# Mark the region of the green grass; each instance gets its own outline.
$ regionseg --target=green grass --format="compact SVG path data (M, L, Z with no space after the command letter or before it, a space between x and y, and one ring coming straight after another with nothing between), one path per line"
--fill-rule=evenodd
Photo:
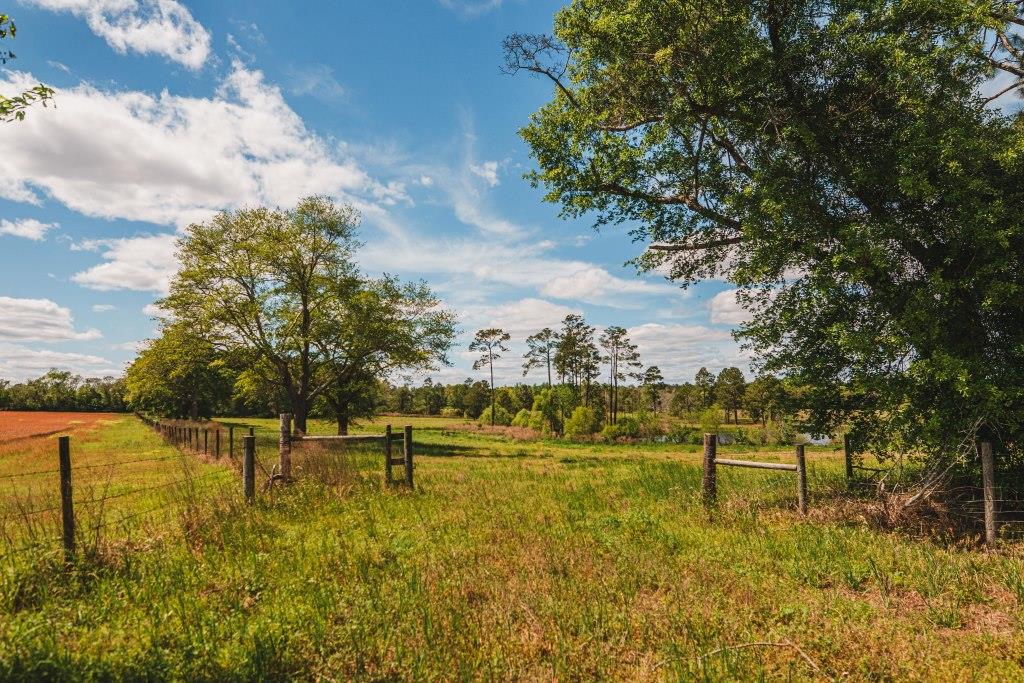
M69 568L52 552L31 552L0 559L0 678L7 679L454 679L574 679L725 680L834 678L848 680L1004 680L1024 678L1024 638L1019 627L1024 590L1024 570L1016 547L994 553L876 530L859 518L858 504L841 496L840 458L830 449L810 449L812 517L797 516L792 475L722 468L719 505L709 514L699 502L700 470L696 447L583 445L554 441L518 442L496 434L459 430L460 420L389 418L393 425L412 423L416 431L416 490L381 487L381 454L371 447L339 454L295 455L299 482L261 494L252 506L239 500L240 483L186 500L178 517L143 536L126 526L124 543L111 538ZM97 449L166 448L141 424L130 419L97 429ZM267 464L276 456L276 422L245 420L258 426L258 450ZM331 433L328 423L314 423L311 432ZM756 456L789 458L785 449Z

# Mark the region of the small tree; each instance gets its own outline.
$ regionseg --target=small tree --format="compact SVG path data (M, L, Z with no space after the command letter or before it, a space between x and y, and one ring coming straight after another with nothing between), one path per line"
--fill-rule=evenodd
M698 407L699 403L698 391L694 384L688 382L677 386L673 394L670 404L670 412L677 417L682 417L691 413Z
M736 367L727 367L720 372L715 385L715 395L719 404L723 407L727 414L732 411L734 419L734 423L738 425L738 411L743 401L746 384L742 371Z
M657 366L652 365L647 368L642 375L641 382L645 392L648 404L655 413L660 412L661 408L661 390L665 387L664 378L660 370Z
M640 367L639 353L636 345L632 344L624 328L617 326L609 326L601 335L599 342L605 353L602 360L609 365L609 424L616 424L619 411L618 392L619 382L625 380L627 376L637 377L636 369Z
M480 352L481 356L472 364L475 371L487 366L490 372L491 418L491 425L494 426L495 402L494 369L493 369L494 361L500 358L499 352L505 352L509 350L504 343L510 340L510 334L499 328L487 328L478 330L473 340L469 346L470 351Z
M715 401L714 391L716 380L714 375L705 367L701 367L697 373L695 379L695 385L701 408L707 408Z
M549 328L545 328L539 332L526 338L526 342L529 350L524 355L523 376L527 375L530 370L540 367L546 367L548 387L552 387L552 362L557 349L560 338L558 334Z

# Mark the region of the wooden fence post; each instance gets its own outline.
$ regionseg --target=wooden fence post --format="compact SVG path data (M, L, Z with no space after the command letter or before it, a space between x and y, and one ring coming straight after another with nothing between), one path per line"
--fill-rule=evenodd
M991 442L980 442L979 447L979 453L981 458L984 508L985 541L987 545L994 545L997 540L995 497L995 471L992 447Z
M385 482L387 486L392 482L392 426L388 424L385 429L385 439L384 443L385 451Z
M413 452L412 435L413 431L412 426L407 425L404 429L404 439L403 444L405 464L405 483L409 488L413 488Z
M254 427L249 427L249 436L255 436Z
M204 454L208 454L209 450L209 429L204 427L203 432L203 450Z
M72 475L70 455L70 436L62 436L58 438L59 450L60 489L62 518L63 544L66 559L71 559L75 552L75 521L73 508Z
M243 476L244 496L247 501L251 501L255 493L255 436L248 436L243 439L244 443Z
M280 473L288 481L291 477L291 422L292 416L288 413L281 413L279 417L280 421L279 453Z
M847 433L844 437L844 450L845 472L847 486L850 487L853 480L853 452L851 436Z
M229 425L229 458L234 459L234 452L233 448L234 444L234 427Z
M716 464L715 464L717 445L717 434L713 434L705 433L703 437L704 441L703 472L703 500L705 505L715 505L717 492L716 487Z
M215 430L215 459L220 459L221 443L221 431L219 428Z
M807 496L808 498L805 455L805 444L796 445L796 452L798 507L801 515L807 516L808 505Z

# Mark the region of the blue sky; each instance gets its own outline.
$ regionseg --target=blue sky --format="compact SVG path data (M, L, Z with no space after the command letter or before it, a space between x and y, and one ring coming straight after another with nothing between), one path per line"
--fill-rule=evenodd
M552 93L545 81L501 74L501 40L508 32L547 32L561 3L536 0L434 0L362 2L199 2L131 0L23 0L7 9L19 26L18 38L9 46L19 55L0 76L0 92L8 94L40 81L57 88L57 108L33 109L24 122L0 126L0 377L22 379L58 365L86 375L118 373L154 328L151 306L174 271L173 242L176 230L225 208L257 204L287 206L303 195L320 192L354 204L363 211L361 264L365 271L426 279L461 318L463 333L451 356L455 366L433 374L446 382L474 375L466 345L476 327L499 325L512 332L514 345L497 374L505 381L518 381L523 337L576 311L598 326L621 325L629 328L646 364L659 364L669 381L689 380L700 366L747 365L728 331L742 318L726 282L709 282L685 292L658 276L640 276L624 262L643 249L618 228L596 233L587 220L566 221L521 177L532 163L517 131Z

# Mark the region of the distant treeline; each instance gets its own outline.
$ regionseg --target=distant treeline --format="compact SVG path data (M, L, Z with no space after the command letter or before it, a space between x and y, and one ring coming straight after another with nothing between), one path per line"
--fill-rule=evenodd
M33 410L83 412L122 412L128 409L124 379L112 377L96 378L84 378L70 372L53 369L40 377L19 383L0 380L0 410Z

